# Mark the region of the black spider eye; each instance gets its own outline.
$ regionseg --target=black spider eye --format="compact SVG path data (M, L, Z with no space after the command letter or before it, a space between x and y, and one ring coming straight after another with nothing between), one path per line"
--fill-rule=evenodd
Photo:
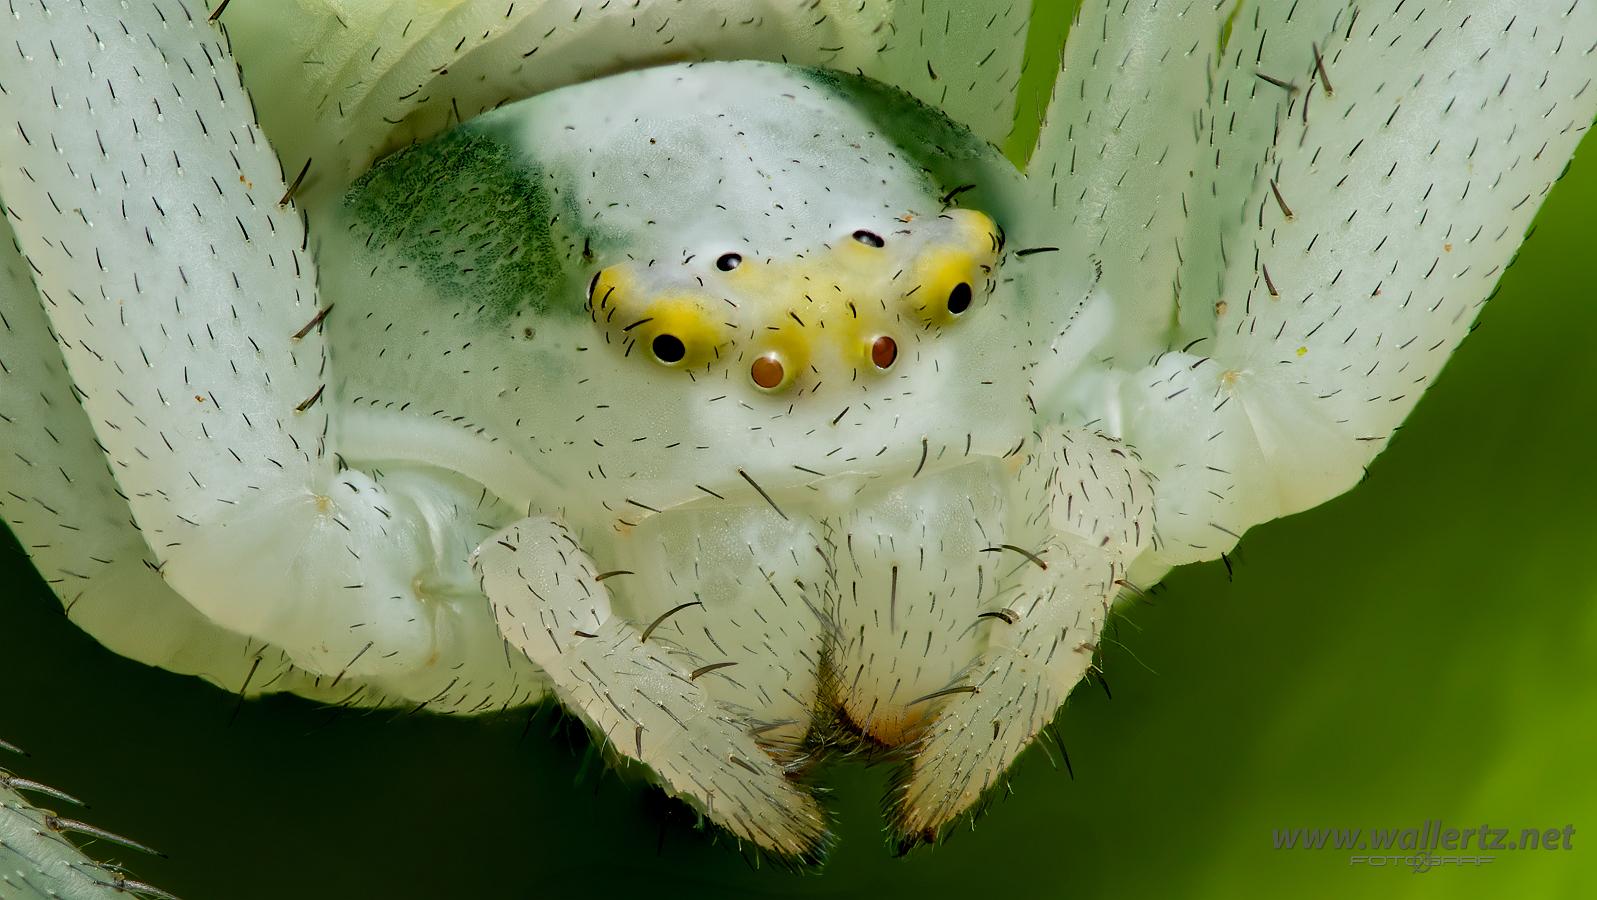
M662 334L655 337L651 343L651 350L658 361L665 364L674 364L681 361L686 356L686 349L684 343L674 335Z
M867 230L861 229L854 232L852 236L854 240L864 245L874 248L880 248L884 246L884 239L877 233Z
M734 253L727 253L720 256L716 261L716 267L722 271L731 271L739 267L742 261L741 255Z
M968 309L972 300L972 288L967 282L960 282L954 286L949 295L947 303L947 310L954 315L959 315Z

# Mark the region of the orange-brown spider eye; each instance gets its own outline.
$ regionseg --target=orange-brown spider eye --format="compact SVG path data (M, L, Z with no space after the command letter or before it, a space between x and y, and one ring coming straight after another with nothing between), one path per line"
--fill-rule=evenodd
M896 341L888 336L880 336L873 341L870 348L870 355L872 362L878 369L885 370L891 367L896 360L898 353Z
M763 389L772 390L780 386L785 378L785 370L780 360L775 355L765 355L754 360L750 370L751 378L757 386Z

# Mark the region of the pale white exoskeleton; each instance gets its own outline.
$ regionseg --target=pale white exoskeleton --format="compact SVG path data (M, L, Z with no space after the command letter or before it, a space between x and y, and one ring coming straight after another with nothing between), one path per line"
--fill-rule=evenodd
M821 734L850 731L909 759L891 814L904 841L929 839L991 789L1088 668L1112 602L1178 564L1219 556L1251 525L1313 505L1353 485L1462 337L1597 109L1597 14L1586 0L1527 10L1509 2L1249 5L1088 3L1074 29L1043 135L1023 175L987 144L1008 130L1027 9L952 3L807 4L651 4L299 4L292 19L243 0L226 12L236 46L179 0L111 6L17 0L17 51L0 59L0 190L17 243L3 256L0 510L83 626L120 652L246 692L289 690L327 700L474 712L533 702L549 689L620 754L649 764L664 784L738 837L783 855L809 859L825 842L825 816L800 779ZM707 62L598 77L658 63L742 58L786 62ZM237 52L264 128L228 57Z

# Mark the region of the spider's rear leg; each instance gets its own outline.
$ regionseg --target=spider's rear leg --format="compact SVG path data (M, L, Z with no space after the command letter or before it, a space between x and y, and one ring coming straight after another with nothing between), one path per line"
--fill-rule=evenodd
M510 526L483 543L472 558L505 639L549 673L561 702L584 717L618 753L649 765L667 787L737 837L788 858L817 860L828 840L824 813L809 792L789 777L784 767L763 750L752 732L759 726L742 710L715 699L697 655L669 640L670 633L659 620L641 629L612 610L612 598L603 575L566 527L550 519L529 518Z

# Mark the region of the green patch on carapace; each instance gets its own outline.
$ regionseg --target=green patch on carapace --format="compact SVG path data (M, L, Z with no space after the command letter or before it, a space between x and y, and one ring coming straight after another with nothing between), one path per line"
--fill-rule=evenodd
M526 311L581 313L581 303L558 302L572 293L565 289L583 262L586 240L566 225L576 218L560 216L562 202L544 171L486 130L467 125L450 131L429 142L400 151L381 162L352 186L344 201L350 233L387 264L411 267L444 298L457 299L498 321Z
M865 77L822 68L805 70L814 83L825 88L868 114L884 136L898 146L914 164L924 172L933 192L945 198L945 204L982 210L1003 225L1015 212L1008 207L1015 197L1001 188L1014 178L1014 166L997 147L905 91Z

